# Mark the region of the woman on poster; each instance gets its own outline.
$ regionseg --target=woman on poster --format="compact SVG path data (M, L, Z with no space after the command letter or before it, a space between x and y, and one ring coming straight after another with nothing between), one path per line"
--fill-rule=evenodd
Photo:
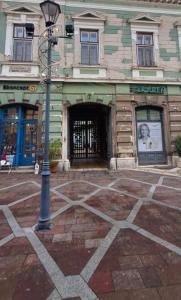
M140 124L138 128L138 147L139 151L143 152L146 151L151 151L153 146L153 143L150 136L150 130L149 126L145 123L141 124Z

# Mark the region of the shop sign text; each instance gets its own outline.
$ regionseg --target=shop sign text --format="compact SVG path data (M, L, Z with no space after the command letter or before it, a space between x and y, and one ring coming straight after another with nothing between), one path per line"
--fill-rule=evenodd
M156 94L165 94L166 90L166 87L162 86L149 86L143 85L140 85L136 86L131 86L130 88L130 92L135 93Z

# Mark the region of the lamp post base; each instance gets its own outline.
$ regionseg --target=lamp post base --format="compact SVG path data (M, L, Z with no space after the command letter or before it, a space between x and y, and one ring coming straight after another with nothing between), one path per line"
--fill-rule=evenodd
M50 230L51 229L53 225L48 221L39 221L39 222L35 227L35 231L43 231Z

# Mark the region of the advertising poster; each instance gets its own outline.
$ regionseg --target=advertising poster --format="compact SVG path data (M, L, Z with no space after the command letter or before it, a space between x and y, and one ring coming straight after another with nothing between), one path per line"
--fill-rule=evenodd
M138 151L141 152L148 152L163 151L162 138L161 122L137 122L137 131L138 147Z

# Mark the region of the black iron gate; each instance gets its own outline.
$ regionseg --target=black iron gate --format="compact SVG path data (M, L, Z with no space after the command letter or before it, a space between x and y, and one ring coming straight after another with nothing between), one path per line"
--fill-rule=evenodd
M105 115L101 109L100 113L99 110L95 111L95 107L90 107L86 110L86 107L80 108L78 112L76 109L70 112L70 160L79 159L107 159L107 131L108 131L106 122L107 118L106 113Z

